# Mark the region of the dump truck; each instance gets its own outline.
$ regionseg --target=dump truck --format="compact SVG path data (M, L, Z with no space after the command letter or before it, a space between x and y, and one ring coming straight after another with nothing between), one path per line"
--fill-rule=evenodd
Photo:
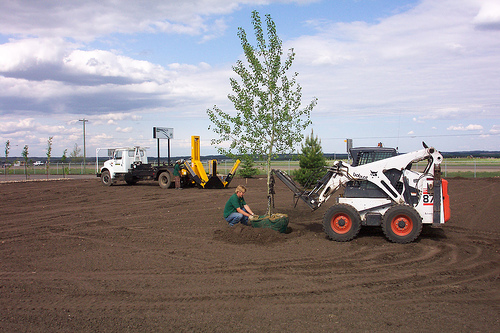
M448 182L441 178L440 165L444 157L433 147L428 147L423 141L423 149L400 155L395 149L383 147L353 148L350 151L352 158L352 165L342 161L335 161L325 174L312 189L304 189L297 185L290 176L280 170L272 170L272 175L277 177L293 192L296 199L305 202L313 211L324 205L329 198L337 194L336 201L325 213L323 219L323 230L331 240L342 242L352 240L359 233L361 226L374 226L381 227L387 240L397 243L410 243L419 237L423 224L440 226L450 219L450 206L448 192ZM414 164L421 161L428 161L422 172L413 170Z

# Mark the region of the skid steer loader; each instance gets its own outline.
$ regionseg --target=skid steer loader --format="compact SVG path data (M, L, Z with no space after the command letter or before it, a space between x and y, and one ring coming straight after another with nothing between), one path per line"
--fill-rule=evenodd
M345 192L336 198L336 202L325 212L323 220L323 229L330 239L337 241L349 241L356 237L362 226L381 226L387 239L396 243L408 243L413 241L420 235L423 223L438 226L449 220L450 212L447 181L441 178L440 166L443 157L437 150L423 143L424 149L404 154L398 155L395 149L378 147L368 148L354 148L350 150L353 161L351 165L341 161L335 161L333 165L312 190L302 189L282 170L272 170L273 176L275 175L294 192L294 197L303 201L313 210L318 209L334 194L343 188ZM427 164L422 172L412 170L412 164L427 159Z

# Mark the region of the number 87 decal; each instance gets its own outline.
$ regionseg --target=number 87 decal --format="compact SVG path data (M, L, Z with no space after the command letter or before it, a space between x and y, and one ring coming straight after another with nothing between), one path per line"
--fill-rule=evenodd
M423 204L426 205L433 205L433 194L424 193L423 196Z

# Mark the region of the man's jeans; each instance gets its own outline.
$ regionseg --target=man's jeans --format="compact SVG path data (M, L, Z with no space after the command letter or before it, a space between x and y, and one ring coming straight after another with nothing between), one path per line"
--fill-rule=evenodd
M249 225L248 222L248 216L246 216L240 213L236 212L233 213L232 213L227 217L225 218L229 225L229 226L233 226L239 223L241 223L245 225ZM243 208L242 210L246 212L248 212Z

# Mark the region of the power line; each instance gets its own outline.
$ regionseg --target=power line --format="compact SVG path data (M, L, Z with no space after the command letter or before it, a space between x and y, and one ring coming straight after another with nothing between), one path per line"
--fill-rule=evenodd
M351 137L349 138L356 139L384 139L415 138L419 138L442 137L454 137L477 136L495 136L500 134L500 133L489 133L487 134L482 133L478 134L452 134L430 135L411 135L403 137L401 136L383 136L361 137ZM321 140L345 140L345 137L336 137L334 138L321 138Z

